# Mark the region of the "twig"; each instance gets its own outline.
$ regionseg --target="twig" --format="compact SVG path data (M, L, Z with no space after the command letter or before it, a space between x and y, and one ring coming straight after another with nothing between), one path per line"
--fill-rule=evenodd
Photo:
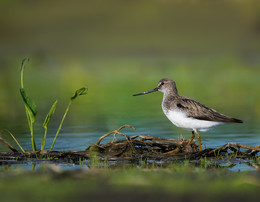
M256 146L257 147L252 147L244 145L237 143L228 143L216 149L214 149L207 154L209 154L216 153L214 152L221 151L229 149L237 151L235 148L236 146L238 149L241 148L247 149L251 150L251 152L257 151L258 153L260 150L260 145Z
M130 137L124 134L119 132L120 130L126 127L133 128L131 129L136 130L133 126L129 125L124 125L122 126L116 130L115 130L104 135L100 137L96 144L97 145L99 145L102 140L106 137L114 133L116 133L122 135L126 137L126 139L130 140Z
M170 141L179 141L175 139L166 139L158 137L154 137L145 135L134 135L136 136L132 136L131 139L135 139L139 137L143 139L144 140L155 140Z
M4 139L0 137L0 141L4 143L8 148L14 152L18 152L18 150L17 150L10 144L5 140Z
M114 135L118 134L126 137L127 141L131 147L132 148L132 152L133 151L136 153L135 147L133 145L131 139L128 135L125 134L120 132L120 130L126 127L133 128L131 129L135 130L137 129L133 127L133 126L125 124L125 125L122 126L116 130L113 131L104 135L100 138L99 139L96 144L97 145L99 145L102 140L106 137L114 133Z
M18 141L10 131L6 129L2 130L5 131L14 139L14 140L20 148L22 151L23 152L25 152L21 145L20 145Z

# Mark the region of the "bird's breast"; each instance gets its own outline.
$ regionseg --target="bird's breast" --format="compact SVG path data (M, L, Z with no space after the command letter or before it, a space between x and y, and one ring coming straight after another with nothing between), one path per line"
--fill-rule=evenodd
M211 128L221 124L220 122L208 121L204 120L200 120L192 117L188 117L186 113L177 109L175 110L165 110L163 107L163 110L168 119L176 126L183 129L193 131L191 130L206 131Z

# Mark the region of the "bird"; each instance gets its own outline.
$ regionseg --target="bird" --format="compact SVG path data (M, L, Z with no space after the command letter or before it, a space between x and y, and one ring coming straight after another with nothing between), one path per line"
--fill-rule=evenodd
M218 112L215 110L199 102L189 98L185 96L179 95L178 92L175 81L171 79L167 78L162 78L159 82L156 88L140 93L132 95L137 96L159 91L163 93L162 109L167 118L176 126L185 130L192 131L192 135L189 144L192 142L196 133L199 144L199 150L202 151L201 144L201 140L200 136L199 131L204 132L209 130L219 125L227 123L243 123L243 121L235 118L233 118Z

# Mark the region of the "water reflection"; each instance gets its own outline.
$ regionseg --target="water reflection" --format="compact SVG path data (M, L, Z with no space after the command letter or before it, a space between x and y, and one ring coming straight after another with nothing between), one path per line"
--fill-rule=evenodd
M29 161L6 160L1 162L0 171L25 170L30 170L34 171L41 170L48 170L53 172L58 173L68 170L84 169L107 168L123 168L154 169L161 169L166 168L178 171L188 170L196 172L197 171L205 171L213 169L223 169L232 171L236 172L243 171L252 171L259 170L259 160L256 158L249 159L229 158L224 157L218 158L212 158L208 157L210 158L206 158L195 160L187 160L183 159L169 160L166 159L162 160L140 159L134 161L130 161L126 159L116 160L114 158L104 159L104 158L92 160L93 159L82 159L75 161L71 159L55 160L33 159Z

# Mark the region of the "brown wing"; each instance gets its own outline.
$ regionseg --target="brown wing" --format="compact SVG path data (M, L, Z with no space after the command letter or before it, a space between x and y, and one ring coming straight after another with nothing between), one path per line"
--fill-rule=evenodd
M232 122L236 123L240 123L244 122L238 119L232 118L218 112L196 101L185 97L182 97L176 100L176 104L177 108L181 110L186 112L189 117L192 117L196 119L203 120L221 122L228 122L232 123Z

